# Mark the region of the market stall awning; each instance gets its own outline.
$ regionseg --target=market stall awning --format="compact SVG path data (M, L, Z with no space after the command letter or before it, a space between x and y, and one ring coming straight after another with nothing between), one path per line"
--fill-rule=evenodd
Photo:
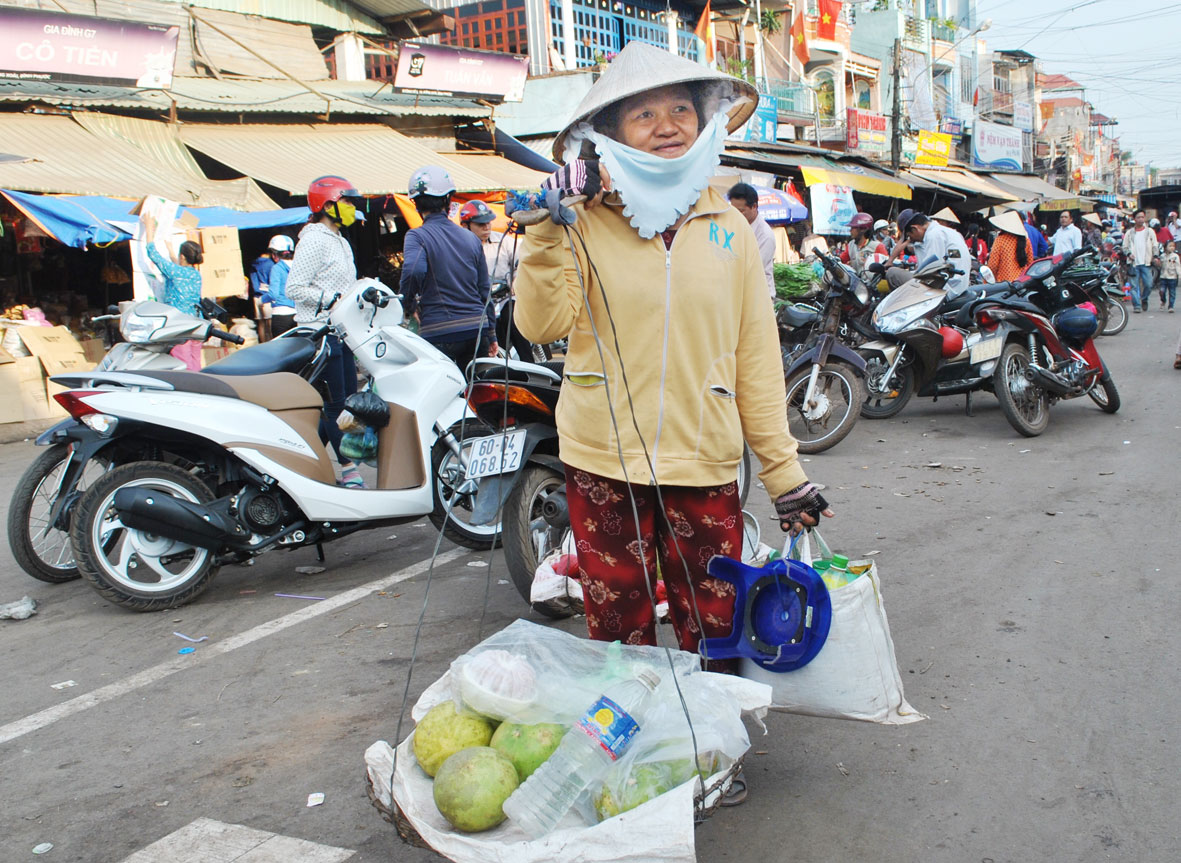
M1073 198L1074 196L1036 176L1019 174L994 174L990 174L990 179L1003 186L1014 190L1022 200L1033 200L1037 201Z
M99 195L134 198L155 193L184 204L237 205L247 199L246 186L241 180L217 181L179 172L123 138L116 136L95 136L70 116L0 113L0 139L16 144L26 161L0 162L0 187L32 192ZM270 209L275 205L267 199Z
M903 180L881 171L850 161L837 162L818 156L736 148L725 151L724 156L749 162L758 162L770 170L780 167L800 172L806 185L810 186L816 183L829 183L848 187L857 192L905 200L912 199L912 186Z
M549 173L536 171L500 156L489 153L461 152L442 153L447 159L500 184L497 188L510 189L535 190L539 188L542 181L546 179Z
M909 173L934 184L950 188L962 192L972 198L981 198L996 202L1019 200L1019 196L1013 194L1004 188L982 176L954 169L939 169L911 167Z
M139 150L150 163L165 167L172 176L185 178L185 184L196 190L198 203L210 206L227 206L237 210L253 211L277 209L277 205L251 178L217 181L208 179L181 140L176 126L153 120L95 112L75 112L72 116L74 120L106 145L113 141L129 144Z
M139 218L131 213L139 201L100 196L68 196L40 195L0 189L0 194L48 234L68 246L84 249L88 243L103 244L131 239L131 230ZM249 213L217 207L186 207L181 209L197 217L199 227L236 227L240 229L275 228L305 223L310 211L305 207L278 209Z
M310 181L326 174L339 174L346 177L363 195L385 195L407 192L412 174L425 165L439 165L448 171L458 191L484 191L504 189L505 185L437 153L426 145L383 125L371 124L243 124L186 124L179 132L185 144L247 176L297 195L305 195Z

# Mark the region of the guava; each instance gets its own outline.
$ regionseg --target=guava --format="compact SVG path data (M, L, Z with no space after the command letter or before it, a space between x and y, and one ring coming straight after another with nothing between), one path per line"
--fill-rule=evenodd
M683 758L669 761L662 762L668 769L674 786L682 784L693 776L693 758ZM703 781L717 771L720 759L717 752L700 752L698 756L699 774Z
M560 744L567 730L565 726L551 723L543 723L528 725L504 722L496 730L492 736L490 746L505 755L513 764L517 770L520 781L524 782L538 767L550 757Z
M429 776L435 776L440 767L451 755L470 747L487 747L492 737L492 727L484 717L467 710L457 712L453 701L447 700L433 707L416 726L414 737L414 752L418 763Z
M446 759L436 774L433 789L433 797L438 810L456 829L466 832L479 832L493 828L505 820L502 805L519 785L516 768L506 757L492 747L478 746L464 749Z

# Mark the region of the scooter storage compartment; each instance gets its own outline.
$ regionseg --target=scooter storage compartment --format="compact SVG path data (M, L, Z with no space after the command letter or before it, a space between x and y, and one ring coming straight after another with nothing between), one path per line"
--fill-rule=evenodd
M389 403L389 423L378 431L377 475L377 488L384 490L406 489L422 487L427 481L421 457L422 448L415 412L401 405Z

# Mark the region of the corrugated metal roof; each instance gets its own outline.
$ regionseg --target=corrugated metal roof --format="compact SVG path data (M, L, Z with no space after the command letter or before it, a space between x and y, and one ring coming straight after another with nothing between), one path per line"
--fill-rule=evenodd
M295 194L305 194L311 180L328 173L338 173L348 178L362 194L375 195L404 193L414 172L426 164L437 164L448 170L458 191L485 191L503 189L505 185L437 153L420 143L385 126L353 124L325 124L297 125L249 124L241 125L187 124L180 129L182 140L189 146L253 178Z
M911 167L908 172L935 184L950 187L974 196L1004 201L1017 200L1014 196L1005 189L983 177L964 171Z
M431 6L417 0L352 0L352 5L359 7L375 19L382 20L431 9Z
M332 100L328 103L294 82L283 80L218 80L210 78L175 78L171 95L179 110L239 114L323 114L327 108L330 114L404 117L411 116L471 117L482 118L491 116L491 109L468 100L397 93L377 82L319 81L311 85ZM159 90L140 90L100 85L0 80L0 102L38 102L65 107L116 108L147 110L166 113L172 104L169 95Z
M544 172L535 171L501 156L489 153L457 152L448 152L442 154L450 161L465 167L500 184L497 188L512 189L536 189L548 175Z
M190 18L180 4L187 1L195 7L283 21L308 24L343 32L357 31L362 33L381 34L384 30L379 23L363 11L370 1L353 3L342 0L51 0L0 0L0 5L34 8L84 15L171 25L182 25L181 51L178 55L177 73L192 69L191 56L185 36Z
M0 187L23 191L54 193L91 194L130 198L151 194L159 194L181 203L233 206L238 202L218 198L217 189L229 191L228 198L245 197L245 185L238 181L197 183L152 160L143 152L129 143L112 138L98 139L70 117L51 115L0 114L0 140L20 141L20 148L33 161L0 164Z
M221 206L251 212L277 209L278 205L251 179L216 181L206 178L196 161L181 140L176 127L161 122L137 118L87 112L76 112L71 116L85 129L103 141L112 140L129 144L143 153L149 163L163 167L173 176L185 178L185 184L194 190L196 196L205 206Z
M201 56L220 72L266 79L286 78L275 66L297 79L308 81L327 79L329 75L327 65L313 38L310 26L214 10L200 10L193 13L197 20L195 27L196 44ZM276 65L271 66L234 42L235 38Z

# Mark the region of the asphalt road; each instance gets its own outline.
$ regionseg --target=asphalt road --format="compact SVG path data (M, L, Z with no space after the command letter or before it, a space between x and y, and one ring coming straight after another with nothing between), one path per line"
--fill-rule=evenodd
M1056 861L1118 860L1169 863L1181 859L1178 810L1179 753L1177 538L1181 373L1171 367L1181 315L1135 315L1124 334L1099 341L1124 400L1120 413L1108 417L1086 399L1055 405L1049 429L1036 440L1016 436L991 396L977 397L975 417L964 416L962 397L915 403L893 421L859 423L847 441L805 465L839 513L825 535L850 557L875 550L907 698L930 720L898 728L773 714L748 759L749 801L714 817L695 833L701 861ZM356 851L349 861L428 861L435 855L403 844L364 797L362 753L372 741L394 736L427 575L387 578L429 560L434 534L426 522L358 535L329 546L324 573L298 574L295 567L317 565L313 551L269 554L252 567L226 567L200 601L176 611L142 615L108 605L82 581L53 586L31 580L0 550L0 602L33 596L40 612L27 621L0 621L0 768L0 861L25 860L39 842L54 843L45 860L116 862L202 817ZM524 611L499 554L453 554L434 569L411 691L414 696L464 650ZM9 489L34 453L30 443L0 446L0 478ZM274 596L279 592L334 597L361 587L337 606ZM769 526L770 504L756 487L749 507ZM210 638L185 657L175 632ZM323 806L305 807L312 791L326 794Z

